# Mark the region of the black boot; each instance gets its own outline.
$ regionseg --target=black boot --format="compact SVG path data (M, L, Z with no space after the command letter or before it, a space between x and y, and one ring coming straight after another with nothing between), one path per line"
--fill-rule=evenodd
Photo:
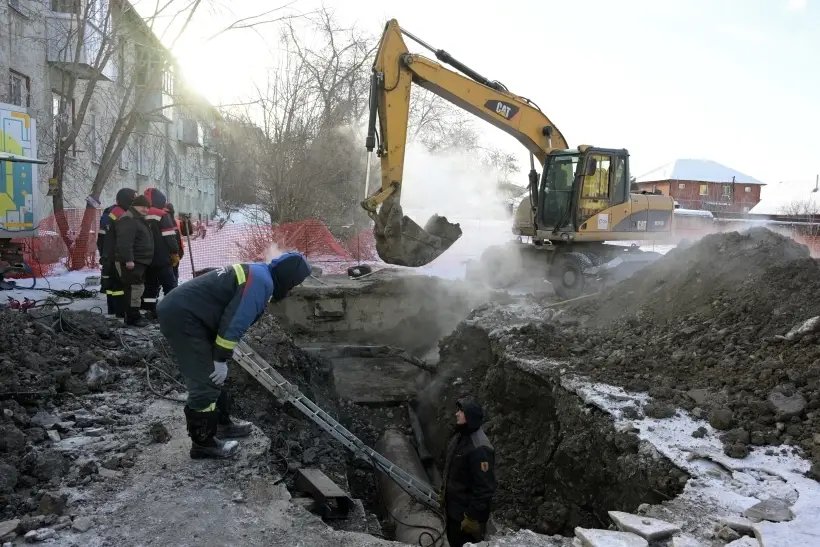
M189 435L192 441L192 446L190 450L190 458L195 459L213 458L220 459L232 457L239 450L239 443L235 441L223 441L215 437L217 430L220 413L216 410L204 412L198 412L191 409L186 405L184 409Z
M144 327L148 325L148 323L142 316L139 308L129 307L125 315L125 325L139 328Z
M250 422L239 420L232 420L230 416L231 402L231 397L227 391L223 389L221 392L216 404L219 415L218 430L218 436L224 438L233 438L246 437L250 435L253 426Z

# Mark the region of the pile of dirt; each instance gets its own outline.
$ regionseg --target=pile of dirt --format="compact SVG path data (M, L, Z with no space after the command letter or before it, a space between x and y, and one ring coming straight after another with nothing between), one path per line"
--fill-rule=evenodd
M625 282L567 312L584 323L564 322L557 333L553 327L534 328L527 335L532 356L567 358L590 377L632 390L648 392L654 400L643 412L654 417L666 417L683 408L720 430L727 456L744 457L752 446L800 447L815 462L814 477L820 477L820 444L814 440L820 425L820 320L811 319L820 316L820 263L810 258L807 248L765 229L754 229L742 234L735 232L708 236L688 248L679 248Z
M44 526L65 524L66 498L60 489L86 486L108 478L119 469L130 467L137 456L140 442L151 442L147 431L126 431L152 389L172 394L176 384L155 372L151 389L146 382L145 369L133 366L139 364L165 372L173 368L169 360L153 347L146 334L120 329L118 322L95 313L66 311L42 314L39 310L26 314L6 309L0 312L0 411L0 521L20 517L18 531L24 533Z

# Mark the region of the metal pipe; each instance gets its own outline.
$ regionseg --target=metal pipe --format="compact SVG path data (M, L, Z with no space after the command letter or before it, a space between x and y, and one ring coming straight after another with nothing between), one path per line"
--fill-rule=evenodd
M389 519L396 524L395 540L412 545L422 545L434 544L426 534L431 534L434 540L444 536L444 526L438 515L430 509L416 502L398 485L383 473L379 472L377 476L384 504L388 511ZM401 469L421 480L427 480L424 467L410 439L398 430L392 428L386 430L376 443L375 449ZM439 541L436 545L442 545Z

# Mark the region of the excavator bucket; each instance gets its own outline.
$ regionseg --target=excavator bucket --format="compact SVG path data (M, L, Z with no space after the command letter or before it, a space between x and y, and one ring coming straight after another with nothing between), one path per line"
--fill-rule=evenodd
M380 209L376 215L374 233L378 255L385 263L411 267L418 267L428 264L449 248L463 234L459 224L449 223L445 217L433 215L423 228L404 214L396 196L391 194L382 204Z

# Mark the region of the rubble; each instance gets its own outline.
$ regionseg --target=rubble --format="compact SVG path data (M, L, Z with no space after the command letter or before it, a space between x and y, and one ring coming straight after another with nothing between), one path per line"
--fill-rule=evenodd
M681 531L679 527L670 523L657 519L616 511L609 511L609 515L619 530L633 533L649 541L657 541L671 536Z
M792 520L794 516L787 501L775 498L771 498L760 502L745 510L743 515L752 521L757 522L761 521L780 522Z
M627 532L621 532L608 530L586 529L578 527L575 530L576 537L580 540L582 547L649 547L647 540L637 535Z

